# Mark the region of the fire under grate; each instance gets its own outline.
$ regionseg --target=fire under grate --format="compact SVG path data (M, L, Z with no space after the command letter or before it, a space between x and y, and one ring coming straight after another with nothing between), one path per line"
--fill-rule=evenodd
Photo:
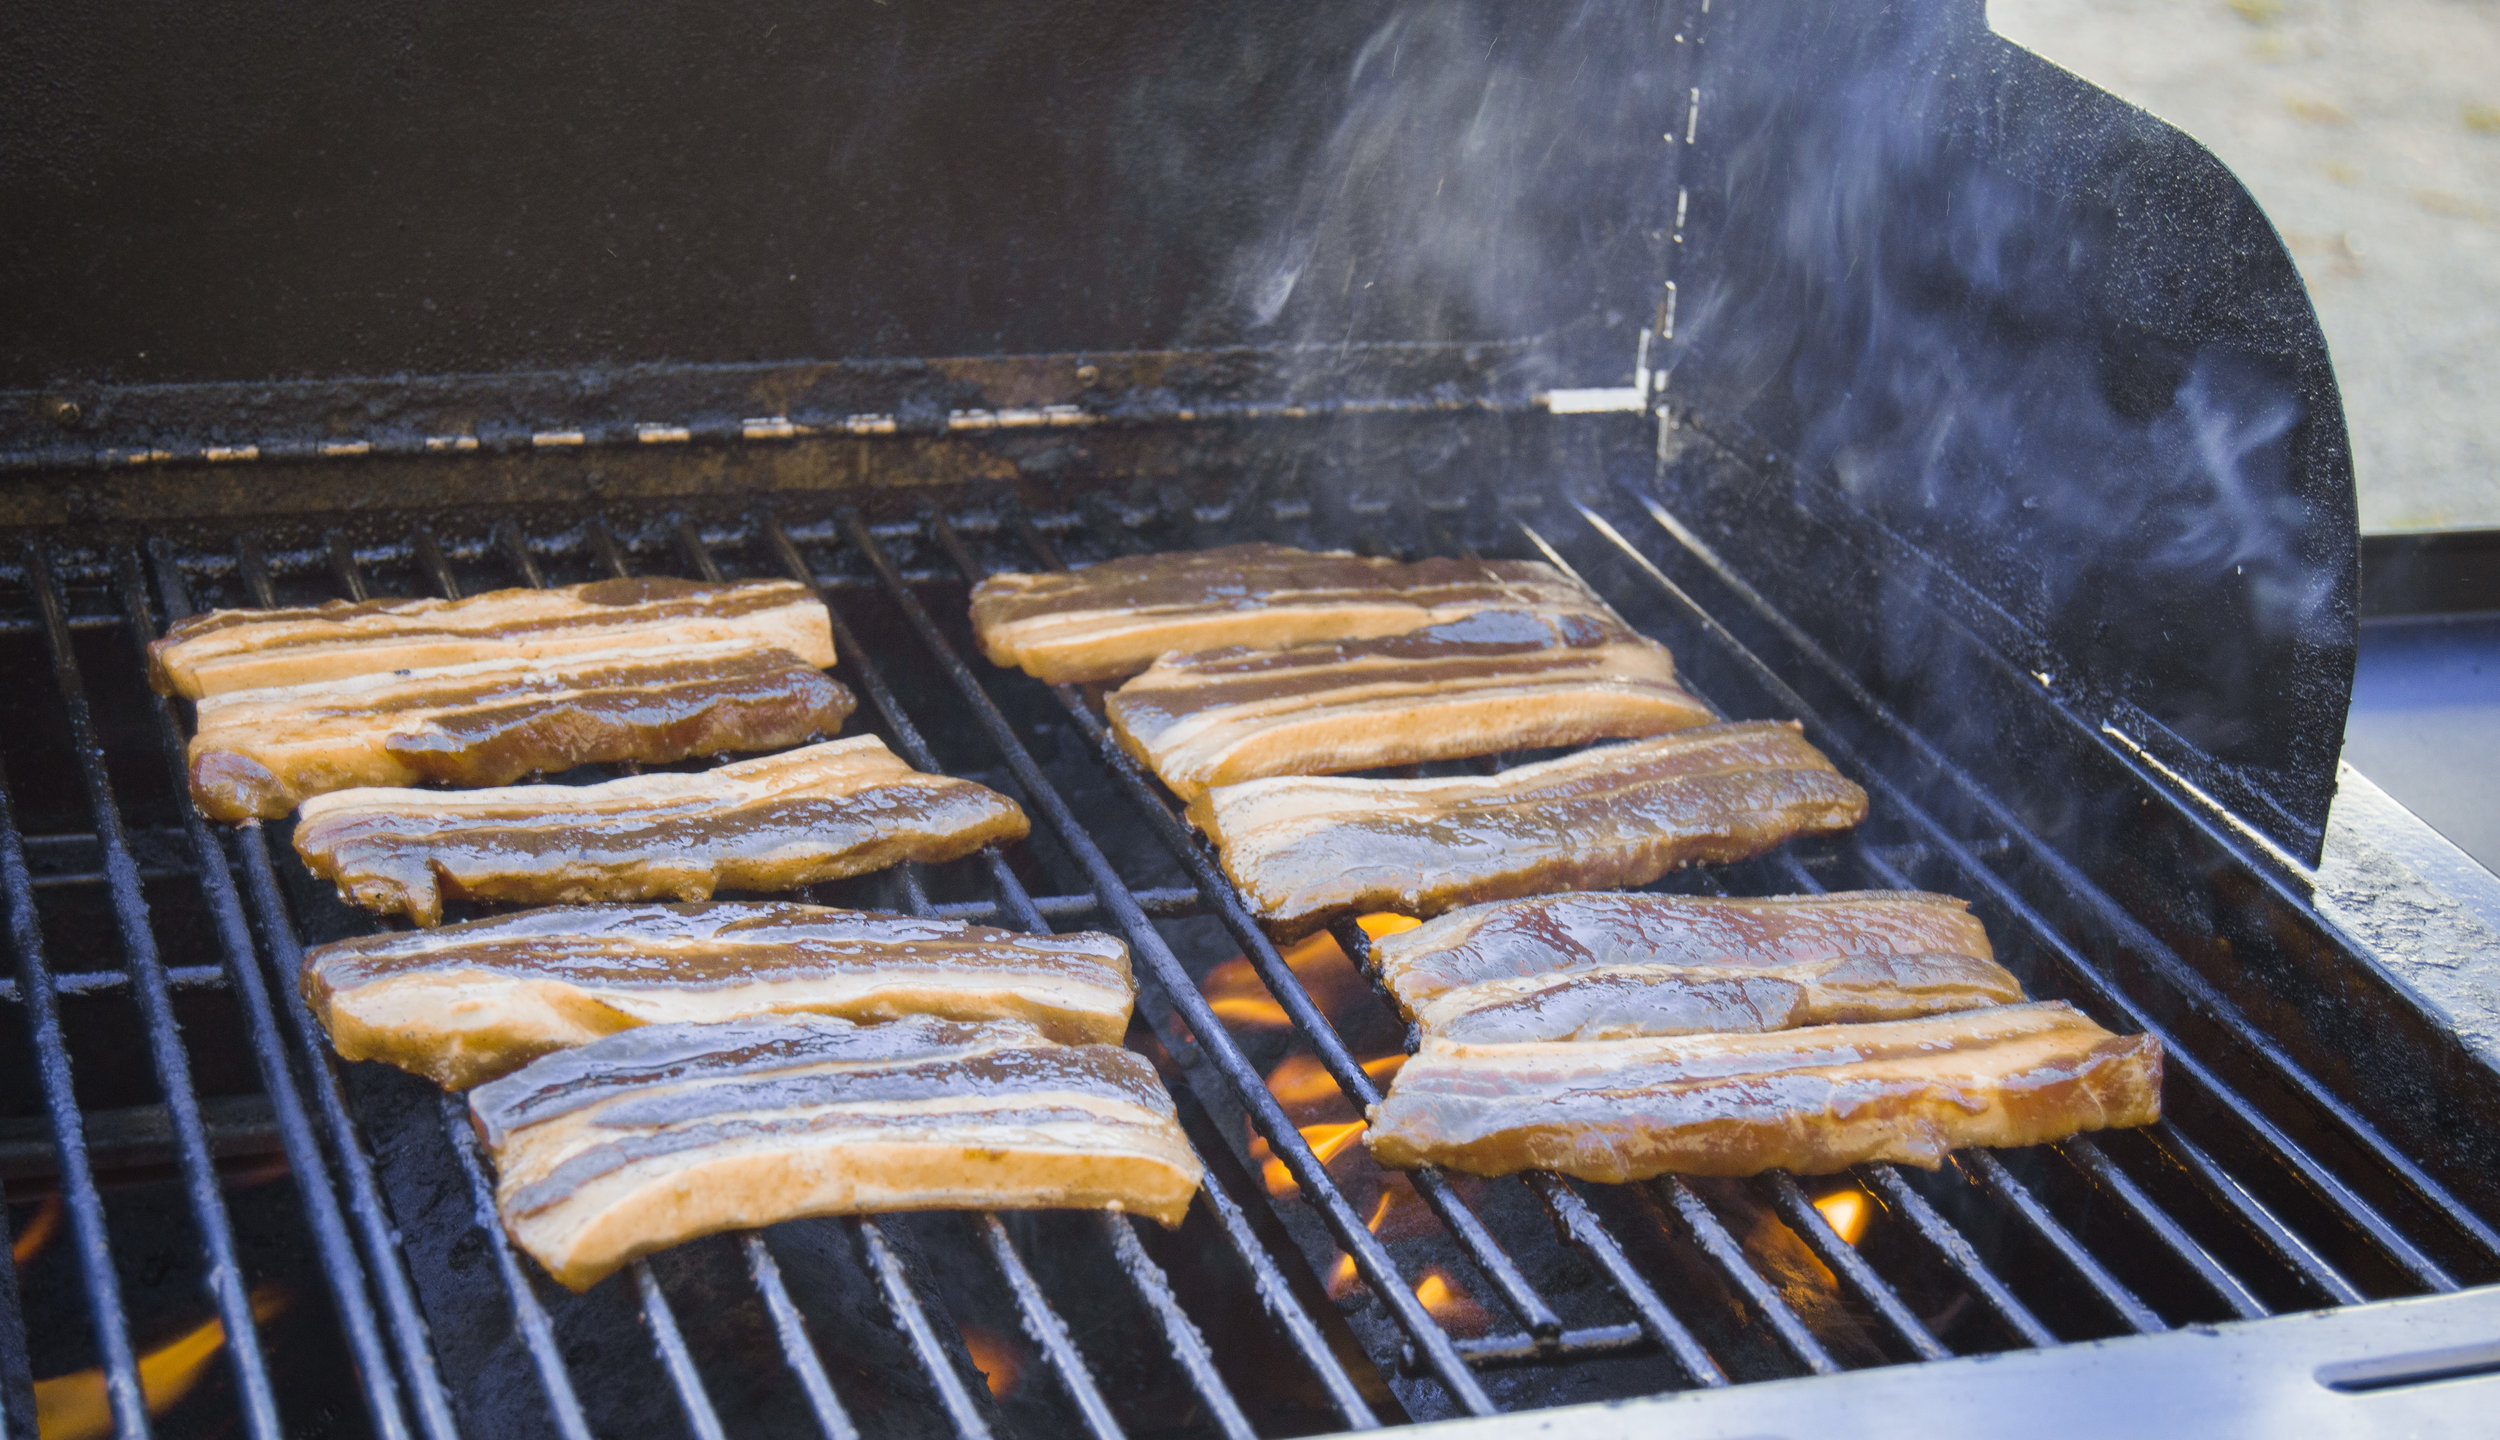
M1971 899L2027 990L2166 1041L2168 1120L2023 1152L1964 1152L1935 1174L1871 1165L1846 1176L1592 1186L1540 1174L1487 1183L1423 1171L1402 1183L1366 1170L1340 1119L1312 1121L1307 1094L1358 1115L1402 1037L1359 977L1360 929L1283 953L1266 939L1161 790L1111 744L1095 696L987 667L968 640L963 592L979 575L1250 538L1325 545L1307 507L1239 500L1221 516L1099 505L1054 514L980 508L883 517L785 497L774 509L602 517L509 514L263 532L1 557L0 639L17 692L0 700L0 881L28 1047L12 1109L29 1158L4 1174L19 1240L54 1235L0 1275L0 1398L13 1420L31 1413L31 1376L84 1365L128 1433L142 1433L164 1337L213 1317L225 1344L193 1395L158 1405L169 1432L468 1434L748 1433L1289 1435L1901 1364L2453 1290L2500 1277L2500 1233L2358 1109L1868 693L1653 501L1610 513L1550 500L1486 548L1570 564L1676 655L1690 685L1730 717L1796 718L1876 802L1860 832L1664 882L1700 894L1927 887ZM1035 816L1033 840L953 864L819 887L807 897L1039 929L1102 926L1129 942L1143 983L1132 1040L1166 1075L1210 1179L1181 1232L1109 1216L906 1216L802 1222L681 1247L573 1298L506 1244L460 1100L332 1059L292 985L304 943L369 926L306 877L268 827L211 828L181 802L182 715L144 689L139 646L193 609L561 583L631 573L805 579L834 612L839 676L867 701L856 720L914 763L995 784ZM2124 934L2131 964L2102 964L2084 937ZM1456 534L1426 530L1397 548L1460 551ZM1785 637L1777 663L1725 620Z

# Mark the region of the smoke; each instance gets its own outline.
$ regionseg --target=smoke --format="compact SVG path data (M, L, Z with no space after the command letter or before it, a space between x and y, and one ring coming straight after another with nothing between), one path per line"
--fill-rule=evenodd
M1660 144L1649 114L1664 107L1664 64L1673 53L1671 8L1591 4L1534 8L1420 2L1372 12L1312 88L1335 87L1334 102L1313 109L1321 119L1259 165L1275 182L1273 205L1224 265L1220 314L1202 317L1202 327L1263 345L1329 345L1368 340L1441 342L1521 339L1575 326L1613 330L1601 363L1628 373L1633 341L1625 304L1607 315L1608 274L1636 249L1643 270L1656 267L1655 188L1626 184L1627 165L1655 165ZM1542 360L1550 377L1575 372L1574 383L1620 383L1621 377L1580 375L1556 352Z
M2349 490L2340 459L2340 420L2297 280L2265 222L2219 164L2182 138L1985 34L1977 6L1724 7L1701 120L1718 165L1697 177L1702 218L1670 366L1670 391L1705 419L1837 487L1857 506L1976 589L2048 651L2141 704L2183 739L2275 794L2326 783L2335 740L2281 701L2335 688L2337 656L2349 667ZM1951 661L1929 606L1880 616L1881 669L1947 694L1934 669Z

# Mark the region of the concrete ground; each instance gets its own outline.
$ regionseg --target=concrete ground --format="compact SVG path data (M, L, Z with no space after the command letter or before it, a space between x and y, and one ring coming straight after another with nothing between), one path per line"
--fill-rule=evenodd
M2461 526L2500 527L2500 0L1988 0L1996 31L2194 135L2235 171L2275 221L2308 282L2335 362L2353 441L2363 529L2375 531Z

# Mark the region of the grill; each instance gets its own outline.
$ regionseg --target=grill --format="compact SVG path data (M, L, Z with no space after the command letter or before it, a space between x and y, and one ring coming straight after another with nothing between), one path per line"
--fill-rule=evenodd
M194 348L163 383L78 383L86 352L38 316L12 360L29 385L1 426L0 883L14 968L0 1165L18 1256L0 1271L0 1405L12 1435L55 1426L206 1434L1295 1435L1623 1400L1565 1423L1692 1434L2019 1424L2032 1431L2466 1425L2500 1365L2500 1020L2470 968L2500 920L2499 886L2350 774L2328 813L2352 645L2352 502L2331 374L2279 243L2210 156L1990 38L1960 6L1883 8L1839 26L1809 6L1697 4L1507 31L1471 11L1367 11L1289 42L1244 130L1196 140L1235 161L1267 144L1361 177L1275 273L1346 273L1342 297L1249 294L1249 309L1330 342L1185 345L1187 305L1117 319L1160 344L1086 349L1085 297L1135 259L1138 225L1187 258L1140 293L1243 293L1201 227L1258 228L1222 206L1143 205L1084 165L1062 166L1086 203L1037 217L1031 253L1062 276L1002 331L947 330L943 298L903 329L925 359L893 359L880 321L836 337L841 360L232 384L233 359ZM463 1105L398 1072L336 1063L294 988L304 946L368 927L290 856L287 826L208 827L182 798L183 713L144 687L143 643L193 611L644 575L802 579L828 603L855 718L908 760L1010 792L1036 819L1031 840L963 861L814 887L806 899L1124 937L1142 977L1132 1044L1161 1069L1210 1178L1180 1231L1099 1215L917 1215L795 1223L678 1247L573 1297L508 1246ZM1399 1192L1341 1143L1403 1030L1359 977L1364 933L1281 952L1101 719L1100 696L988 667L963 620L981 575L1256 539L1384 553L1547 558L1672 649L1688 686L1729 718L1791 717L1874 797L1860 831L1661 882L1697 894L1931 888L1971 899L2024 987L2168 1048L2163 1124L1912 1169L1598 1187L1538 1173L1492 1183L1423 1171ZM1440 202L1365 167L1365 108L1413 94L1365 67L1409 43L1486 96L1537 76L1597 76L1612 108L1484 240L1534 294L1487 300L1402 215ZM1107 6L1109 31L1019 32L1072 153L1119 130L1158 64L1246 95L1199 43ZM905 144L870 165L921 245L845 239L914 296L935 262L1030 278L961 229L959 195ZM896 40L937 78L902 134L1007 72ZM747 353L676 309L636 334L637 356ZM1844 126L1879 91L1924 139L1908 158ZM764 265L700 216L745 181L671 211L708 255ZM1990 431L2006 405L2069 416L2052 443ZM1884 263L1817 268L1818 215ZM390 370L299 346L277 373ZM1585 105L1526 117L1531 139L1589 127ZM2045 465L2067 484L2035 507L2008 476ZM1076 57L1096 32L1121 37L1104 85ZM1866 172L1878 198L1852 210L1833 182ZM2182 453L2231 484L2180 490Z

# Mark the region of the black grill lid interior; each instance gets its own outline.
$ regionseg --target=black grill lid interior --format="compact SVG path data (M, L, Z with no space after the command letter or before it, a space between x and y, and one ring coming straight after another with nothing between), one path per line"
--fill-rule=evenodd
M1168 413L1226 397L1250 370L1322 397L1452 384L1411 348L1505 341L1475 396L1505 406L1554 388L1662 387L1663 409L1766 486L1832 490L1867 538L1850 663L1932 729L1972 728L1916 628L1882 624L1884 584L1940 595L1990 652L2093 711L2304 863L2317 857L2349 691L2357 558L2349 456L2324 344L2285 250L2238 183L2195 143L1988 33L1976 3L1648 5L995 3L631 7L264 3L154 14L75 4L24 13L1 52L0 204L13 218L0 258L0 438L15 515L51 514L64 469L128 448L175 455L406 425L416 377L470 375L450 413L530 431L631 427L658 374L676 404L745 391L712 367L809 360L891 363L904 425L964 402L909 362L925 357L1253 348L1260 364L1159 368L1141 380ZM1779 603L1820 593L1827 556L1756 529L1728 557ZM1647 435L1615 441L1614 470L1646 465Z

